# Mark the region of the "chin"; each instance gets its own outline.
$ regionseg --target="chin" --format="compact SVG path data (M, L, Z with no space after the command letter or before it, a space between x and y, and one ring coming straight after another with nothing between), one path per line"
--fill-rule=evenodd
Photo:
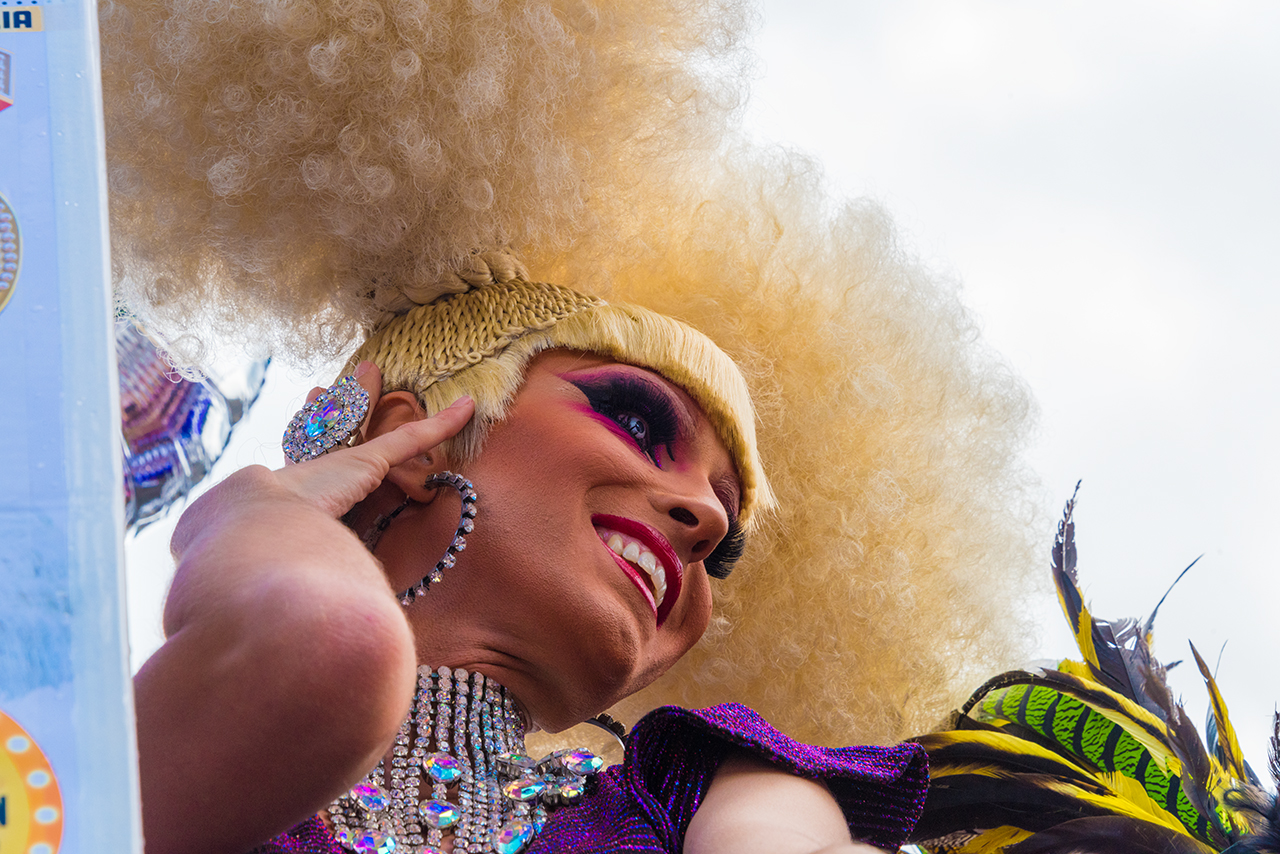
M594 662L589 679L582 678L585 668L577 671L572 686L565 686L552 697L549 692L541 698L547 701L529 709L531 717L541 730L554 733L573 727L613 707L618 703L645 688L667 671L675 662L645 664L632 660L626 663L618 662L612 667L601 667L599 662Z
M605 671L588 671L584 668L573 672L560 674L563 678L531 685L524 692L507 685L524 706L532 722L538 729L552 733L560 732L582 723L611 708L624 699L640 691L661 674L656 672L652 676L632 673L623 668Z

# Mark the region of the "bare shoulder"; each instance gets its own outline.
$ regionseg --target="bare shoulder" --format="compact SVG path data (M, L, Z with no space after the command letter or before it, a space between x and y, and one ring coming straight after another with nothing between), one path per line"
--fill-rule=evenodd
M776 854L881 854L881 850L852 840L840 808L832 794L822 783L802 778L745 754L737 752L723 763L688 829L684 847L685 854L718 854L722 852L772 852Z

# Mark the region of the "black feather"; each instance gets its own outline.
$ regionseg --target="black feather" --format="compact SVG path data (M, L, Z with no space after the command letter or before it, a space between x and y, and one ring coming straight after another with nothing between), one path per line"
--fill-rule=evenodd
M1101 816L1070 821L1040 832L1006 849L1006 854L1215 854L1213 849L1190 837L1150 822L1119 816Z
M1228 805L1251 812L1255 831L1232 847L1232 854L1280 854L1280 790L1274 795L1264 793L1259 786L1230 791L1226 798ZM1280 788L1280 712L1273 718L1273 734L1271 739L1269 755L1269 769L1276 785Z
M1067 760L1020 752L1013 744L1007 750L987 743L970 741L956 741L954 734L941 733L928 735L913 740L922 745L928 751L931 774L938 780L940 771L950 766L976 765L993 767L1008 775L1023 774L1052 778L1075 785L1092 792L1110 794L1110 790L1088 774L1074 768Z
M1093 670L1100 683L1130 699L1138 702L1138 690L1130 678L1125 649L1121 637L1135 637L1137 632L1130 632L1134 622L1130 620L1119 621L1115 624L1094 618L1092 624L1092 636L1098 664Z
M1276 712L1273 721L1273 734L1270 741L1269 760L1269 770L1274 784L1280 789L1280 712Z
M1047 784L1061 785L1061 781L1050 776L1029 774L1006 778L983 775L959 775L931 781L922 815L908 841L923 842L965 829L989 829L1008 825L1030 831L1039 831L1082 817L1107 815L1107 809L1072 796L1069 791L1047 788Z
M1130 678L1130 669L1126 664L1126 652L1116 634L1125 635L1132 621L1124 621L1118 624L1119 634L1109 622L1091 618L1087 613L1080 590L1076 566L1078 557L1074 536L1074 509L1080 485L1078 480L1072 496L1066 503L1051 555L1051 571L1061 595L1073 632L1078 636L1084 628L1088 629L1097 662L1088 662L1093 673L1100 683L1130 699L1140 702L1137 688ZM1087 627L1081 624L1087 619L1091 621Z
M1076 498L1081 482L1078 481L1072 496L1066 503L1062 520L1060 521L1051 556L1051 569L1054 576L1065 575L1070 581L1070 585L1059 585L1064 592L1068 607L1078 624L1072 626L1074 631L1079 631L1078 618L1083 608L1083 601L1079 593L1076 567L1077 553L1074 538L1074 527L1073 514Z
M1143 625L1143 634L1148 636L1152 634L1156 617L1159 609L1163 604L1167 597L1190 569L1204 556L1202 554L1192 561L1177 577L1162 596L1146 620Z
M1280 854L1280 798L1263 792L1260 788L1248 787L1230 790L1225 797L1225 802L1230 807L1250 814L1250 819L1253 825L1253 832L1226 850L1234 854Z

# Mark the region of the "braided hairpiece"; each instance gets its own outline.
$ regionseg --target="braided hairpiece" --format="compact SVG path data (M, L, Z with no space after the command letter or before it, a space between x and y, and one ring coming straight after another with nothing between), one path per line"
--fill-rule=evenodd
M429 283L405 284L399 288L375 291L372 302L383 312L372 325L374 332L416 308L430 304L447 295L461 293L489 286L529 281L528 271L522 261L512 253L500 250L471 253L462 265L453 267L441 277Z
M343 373L350 373L359 361L372 360L383 372L383 392L412 391L427 412L438 412L464 394L476 400L476 416L442 450L452 466L462 467L478 453L489 428L503 418L522 383L529 360L544 350L560 348L600 354L618 361L655 371L687 392L699 404L733 459L742 487L739 520L745 529L755 509L773 505L756 447L754 413L747 385L735 363L708 337L674 319L637 306L612 305L564 286L531 281L522 264L507 252L488 252L472 255L470 267L418 295L432 300L397 313L389 308L382 323L352 357Z

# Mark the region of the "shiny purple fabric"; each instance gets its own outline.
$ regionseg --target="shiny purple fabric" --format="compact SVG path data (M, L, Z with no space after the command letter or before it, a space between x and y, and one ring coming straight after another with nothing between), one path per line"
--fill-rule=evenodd
M800 776L825 782L841 806L854 838L888 850L898 850L921 813L928 784L927 759L919 745L824 748L801 744L778 732L749 708L736 704L725 704L702 710L663 707L646 716L633 732L624 762L598 775L595 790L578 805L556 811L528 850L528 854L605 854L609 852L643 852L647 854L679 854L687 827L723 759L738 748ZM253 854L346 854L315 817L257 849Z

